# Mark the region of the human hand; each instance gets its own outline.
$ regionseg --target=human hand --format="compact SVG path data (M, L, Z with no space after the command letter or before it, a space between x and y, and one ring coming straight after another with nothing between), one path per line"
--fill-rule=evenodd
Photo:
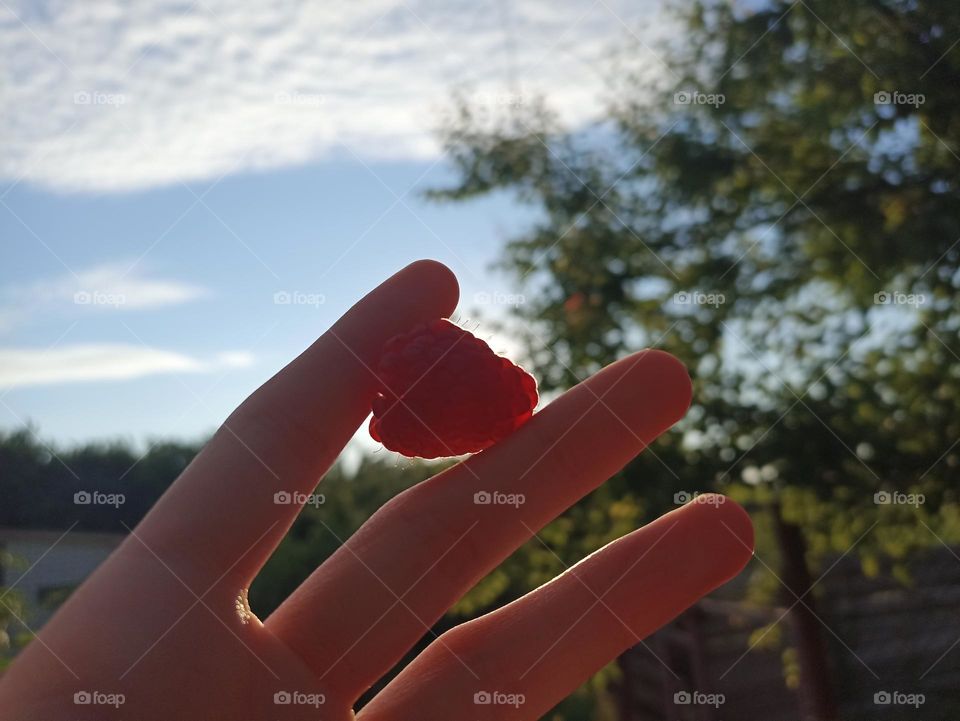
M422 322L451 314L459 291L452 273L437 262L419 261L402 270L364 298L313 345L246 400L112 556L74 594L10 668L0 683L0 707L11 721L118 718L133 721L181 719L350 719L357 698L397 663L449 606L539 529L618 470L681 417L689 405L691 389L685 368L667 353L647 349L618 361L557 399L507 439L391 499L262 623L247 606L246 589L295 519L300 506L273 502L276 492L308 495L368 414L376 386L371 369L385 340ZM361 721L480 719L536 719L612 659L740 571L752 553L753 527L741 507L713 496L713 503L691 503L612 543L524 598L442 634L359 713ZM473 495L482 491L523 494L523 505L476 505ZM77 693L98 693L94 703L74 703Z

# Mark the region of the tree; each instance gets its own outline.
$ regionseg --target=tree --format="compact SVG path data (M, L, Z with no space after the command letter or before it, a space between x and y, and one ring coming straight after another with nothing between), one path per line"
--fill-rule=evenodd
M703 479L752 504L767 516L760 554L784 581L771 586L767 573L757 573L756 585L776 589L791 612L805 718L830 719L839 715L827 675L813 579L827 554L857 553L867 574L888 571L908 582L905 560L911 552L959 540L956 493L949 482L957 465L959 363L960 205L957 194L960 140L960 96L953 92L960 56L951 44L960 32L960 20L946 5L928 0L860 0L848 3L778 0L751 11L723 2L689 2L677 8L681 40L663 48L666 81L651 85L646 55L610 84L615 87L602 118L591 128L566 129L543 101L514 106L506 115L460 101L442 133L457 172L455 184L430 192L436 200L459 201L505 189L540 212L537 220L509 240L500 266L534 289L516 313L544 388L564 388L637 345L656 344L680 356L692 370L697 390L683 442L656 447L658 459L642 458L613 483L552 527L563 557L597 541L592 530L571 541L571 518L600 519L616 503L630 504L629 520L667 509L673 490L697 488ZM912 507L898 501L911 497L925 502Z

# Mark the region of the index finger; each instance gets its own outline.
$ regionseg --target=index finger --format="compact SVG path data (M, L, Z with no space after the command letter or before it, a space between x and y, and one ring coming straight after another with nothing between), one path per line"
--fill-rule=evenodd
M230 577L246 587L293 522L303 503L295 501L310 493L369 413L377 382L371 371L386 340L422 322L448 316L455 308L459 293L457 280L450 270L436 261L422 260L405 267L364 297L310 347L246 399L140 524L136 536L154 550L169 549L170 558L189 552L191 565L205 569L216 577L230 569Z

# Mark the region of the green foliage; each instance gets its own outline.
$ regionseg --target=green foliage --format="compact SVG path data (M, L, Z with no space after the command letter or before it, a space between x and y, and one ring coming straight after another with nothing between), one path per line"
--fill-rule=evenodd
M26 640L20 637L11 629L21 627L18 620L23 618L27 613L22 595L15 589L0 586L0 674L11 663L16 654L25 644ZM13 572L26 570L23 561L0 549L0 568L6 572L6 578Z
M357 468L349 473L338 463L317 486L316 493L324 498L322 504L306 506L286 536L252 585L249 596L251 607L263 619L348 538L380 507L399 492L436 473L449 463L414 461L396 461L394 455L364 455Z
M648 58L622 58L627 71L616 78L603 116L593 128L565 129L544 100L498 112L460 102L442 136L458 173L453 185L429 193L437 201L461 202L492 192L510 192L536 211L536 220L510 237L499 267L528 287L516 316L542 387L551 391L568 387L605 364L644 344L664 347L688 363L696 386L694 405L681 427L683 442L663 440L603 488L543 532L564 564L597 547L613 524L604 515L614 502L628 505L631 524L671 508L672 492L714 486L754 509L759 557L774 570L781 559L766 509L779 507L785 519L803 527L812 567L853 549L867 575L885 574L909 584L906 561L926 550L960 542L956 474L960 428L960 312L956 303L960 274L960 205L957 192L960 140L960 97L954 91L960 52L949 52L960 27L955 9L933 0L861 0L850 2L776 0L753 12L734 3L690 2L677 5L678 39L662 49L669 71L660 85L649 81ZM531 544L505 573L518 581L502 591L513 594L546 575L540 551ZM764 567L753 566L748 601L771 603L781 585ZM675 92L723 96L722 104L676 103ZM912 494L923 503L875 503L877 492ZM796 683L795 653L785 650L786 681ZM876 102L875 93L896 93L893 103ZM680 302L697 293L705 302Z
M960 277L960 208L955 191L958 159L950 150L960 134L960 99L947 90L960 58L950 54L925 72L948 48L959 21L939 3L830 3L823 0L799 5L779 1L752 13L724 3L690 3L678 10L687 34L666 56L676 81L654 90L637 73L623 80L596 130L564 130L542 102L498 116L462 104L443 136L459 173L456 185L431 192L436 199L460 201L496 190L509 190L540 211L540 219L510 240L501 266L536 289L517 313L545 388L565 387L640 344L653 343L676 353L693 368L697 391L684 445L657 451L677 477L767 485L797 519L808 525L850 511L831 541L816 543L835 550L878 511L872 493L884 488L925 493L927 514L951 513L957 499L945 476L960 460L949 448L959 435L956 290ZM881 291L923 294L925 302L916 308L876 304ZM675 104L674 92L696 90L725 96L722 105ZM876 104L874 92L923 93L923 105ZM697 292L723 298L715 304L680 304L674 294ZM903 555L917 538L880 543L887 555ZM813 506L792 490L814 491L827 510ZM653 469L661 485L674 486L667 473ZM907 524L923 527L912 510Z
M0 433L0 477L5 501L0 506L0 526L39 529L66 529L76 522L78 530L126 532L124 525L133 528L202 447L202 443L154 442L143 453L123 442L96 443L70 448L60 448L40 440L32 429L24 428L7 434ZM108 505L78 505L74 503L74 494L80 491L124 494L124 502L118 509Z

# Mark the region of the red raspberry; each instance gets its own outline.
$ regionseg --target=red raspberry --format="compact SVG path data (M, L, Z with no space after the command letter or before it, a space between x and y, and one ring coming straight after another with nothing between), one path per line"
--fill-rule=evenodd
M372 403L373 416L369 428L371 436L389 449L411 457L433 458L458 455L482 450L510 434L530 419L538 398L535 378L506 358L496 355L485 342L449 321L441 319L423 324L388 341L380 358L377 374L381 388Z

